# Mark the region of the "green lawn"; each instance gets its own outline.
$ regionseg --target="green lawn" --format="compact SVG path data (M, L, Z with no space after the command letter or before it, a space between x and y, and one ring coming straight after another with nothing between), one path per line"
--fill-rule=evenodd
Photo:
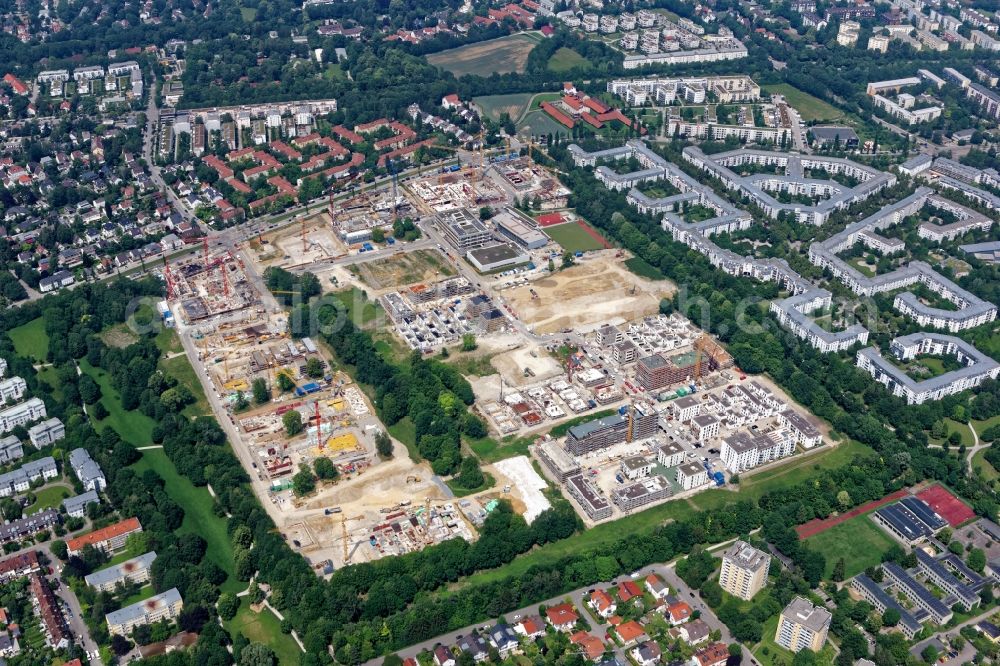
M95 423L95 427L100 430L107 426L111 426L124 440L138 447L151 445L152 441L152 431L155 424L154 420L138 411L127 411L122 407L120 396L116 390L112 387L110 378L104 370L92 367L84 357L79 362L81 370L92 377L100 386L102 394L101 402L110 415L102 421Z
M163 354L168 354L183 352L183 347L175 330L171 328L163 327L159 330L154 342Z
M382 308L376 301L365 298L363 300L361 291L353 287L351 289L332 293L332 296L337 300L346 308L349 317L352 322L359 327L363 327L377 318Z
M140 588L138 592L126 598L122 603L122 607L124 607L147 599L151 597L155 594L155 589L150 583Z
M572 252L599 250L604 246L591 236L575 222L570 222L543 228L544 233L561 246L564 250Z
M1000 416L996 416L984 421L972 421L973 427L978 435L981 437L983 432L987 429L995 425L1000 424Z
M244 597L237 615L230 621L223 624L232 635L241 633L252 642L258 642L269 646L275 653L281 666L294 666L299 664L302 652L291 637L281 632L279 619L270 611L264 608L259 614L252 611Z
M838 560L843 557L845 563L845 578L851 577L881 562L881 554L885 552L895 543L887 533L874 524L867 513L850 519L821 533L806 539L805 543L824 554L826 558L825 578L829 579Z
M788 84L767 85L763 91L768 95L777 93L783 95L788 103L800 112L803 122L840 119L844 116L843 112L830 104Z
M162 449L142 451L143 457L132 466L138 474L152 469L164 480L167 494L184 509L185 516L179 533L196 533L207 541L207 556L228 574L229 578L222 586L223 591L238 591L246 586L234 578L234 554L231 542L227 533L225 519L216 516L213 510L214 501L207 489L194 486L187 478L180 475L173 464Z
M483 461L489 463L519 455L527 455L530 444L534 441L534 437L522 437L508 436L499 440L489 437L473 440L468 440L467 443L472 450Z
M643 259L639 257L633 257L624 261L624 265L633 273L639 276L652 280L661 280L666 278L660 270Z
M388 431L391 436L405 445L412 460L417 461L422 460L417 450L415 426L408 416L387 428Z
M960 423L948 417L944 421L949 437L952 433L957 432L961 438L960 445L964 445L968 448L974 446L975 439L972 432L967 424ZM943 440L930 438L930 441L935 444L940 445Z
M556 72L564 72L577 67L585 66L590 62L577 52L567 47L561 47L552 55L546 67L551 71Z
M469 75L487 77L494 73L502 74L514 72L523 72L529 54L537 44L537 40L527 34L520 33L478 43L470 44L428 55L426 59L430 64L448 71L458 77Z
M23 325L9 330L8 334L12 341L18 355L42 361L46 361L49 345L49 339L45 329L45 322L43 317L39 317Z
M48 386L51 391L53 397L58 400L62 400L62 392L61 383L59 380L56 369L52 366L47 366L38 370L37 374L37 378Z
M517 125L517 130L523 134L528 134L538 137L549 134L566 137L570 136L570 129L556 121L546 113L540 110L531 110L524 117Z
M977 452L973 457L971 463L971 468L975 471L978 467L983 477L988 483L1000 478L1000 473L985 459L986 449Z
M196 402L189 405L183 410L183 414L190 417L206 415L211 415L211 410L202 385L187 357L182 355L167 359L161 358L159 365L165 374L174 378L182 385L186 387L196 397Z
M23 512L28 516L42 510L52 508L58 508L64 499L71 496L72 492L64 486L49 486L33 492L37 500Z

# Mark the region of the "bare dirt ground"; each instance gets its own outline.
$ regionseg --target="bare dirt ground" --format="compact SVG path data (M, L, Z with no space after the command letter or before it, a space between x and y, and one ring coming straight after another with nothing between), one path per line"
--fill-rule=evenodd
M613 251L591 254L578 265L526 285L502 292L503 297L509 302L519 318L534 329L535 333L552 333L570 327L579 332L585 332L605 322L618 323L639 318L657 312L660 300L675 292L672 283L665 281L653 282L637 276L624 267Z
M454 271L448 264L445 258L436 250L418 250L411 252L401 253L372 261L351 265L349 270L370 289L380 292L422 282L434 282L453 275Z
M558 361L545 350L544 346L536 345L522 347L493 357L492 364L503 375L506 385L520 386L537 383L542 380L561 374L563 370ZM530 368L534 375L525 376L524 372L525 368Z

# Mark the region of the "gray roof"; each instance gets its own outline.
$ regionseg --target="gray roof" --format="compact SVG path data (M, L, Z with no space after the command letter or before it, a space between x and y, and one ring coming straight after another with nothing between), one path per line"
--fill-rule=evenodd
M821 632L829 627L832 617L831 613L823 607L814 605L803 597L797 596L782 610L782 615L795 623L806 627L815 633Z
M176 588L172 588L162 593L120 609L106 615L106 620L110 626L126 625L143 617L147 614L147 609L165 605L171 605L182 600L180 594Z
M750 571L756 571L765 566L769 565L770 556L762 551L741 540L737 540L724 552L724 558L729 560L742 569Z
M110 583L116 583L123 580L133 572L147 570L151 567L157 556L155 552L150 551L144 554L95 572L85 577L85 583L93 587L98 587Z
M90 503L100 503L100 497L96 491L91 490L78 495L64 499L62 504L66 511L71 514L80 509L85 509L86 505Z

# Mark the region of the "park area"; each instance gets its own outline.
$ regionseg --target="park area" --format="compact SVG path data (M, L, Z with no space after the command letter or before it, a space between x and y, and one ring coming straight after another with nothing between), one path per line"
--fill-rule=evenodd
M547 65L549 70L555 72L565 72L578 67L582 67L587 65L589 61L573 49L565 47L560 47L551 57Z
M845 114L830 104L810 94L800 90L788 84L767 85L762 92L768 95L777 94L784 96L785 100L800 113L803 122L818 121L828 121L841 119Z
M425 58L430 64L450 72L457 77L468 75L487 77L494 73L503 74L515 72L523 73L530 51L544 38L537 32L515 34L500 38L463 46L429 55Z
M45 330L45 321L43 317L39 317L23 325L9 330L8 334L12 341L16 352L20 356L31 358L37 361L45 362L48 351L48 336Z
M858 515L805 539L804 543L814 550L823 553L826 559L825 578L830 578L839 559L844 559L844 579L849 578L881 562L881 556L895 543L888 533L875 524L867 514L876 507L872 507L868 512Z

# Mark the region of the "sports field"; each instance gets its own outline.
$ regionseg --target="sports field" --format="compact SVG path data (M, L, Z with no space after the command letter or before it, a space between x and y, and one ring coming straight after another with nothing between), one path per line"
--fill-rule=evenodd
M805 539L804 543L810 547L823 553L826 559L825 579L830 577L838 560L843 558L845 562L845 579L854 576L869 567L880 563L882 554L895 544L892 538L872 521L868 514L864 514L837 525L819 534Z
M473 98L473 102L481 109L484 115L496 122L505 111L512 120L517 121L532 98L532 93L516 93L512 94L481 96Z
M431 64L450 72L457 77L468 75L487 77L494 73L504 74L514 72L522 74L529 54L542 38L540 33L520 33L488 41L467 45L428 55L426 60Z
M599 234L584 222L573 222L564 224L546 227L542 230L565 250L572 252L597 250L606 248L608 244L599 240Z
M781 94L791 106L798 110L804 123L813 120L835 120L843 117L844 113L828 103L810 94L800 90L788 84L767 85L764 90L767 94Z

